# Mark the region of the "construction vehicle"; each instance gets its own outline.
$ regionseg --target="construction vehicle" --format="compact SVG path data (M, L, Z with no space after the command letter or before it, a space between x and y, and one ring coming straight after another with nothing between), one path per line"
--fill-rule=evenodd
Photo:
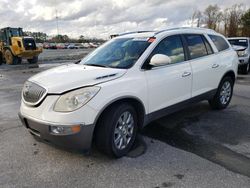
M25 57L30 64L34 64L38 62L38 55L42 52L42 48L38 48L33 37L24 36L24 34L22 28L12 28L8 27L6 28L0 29L0 64L4 63L9 64L21 64L23 58L24 59Z

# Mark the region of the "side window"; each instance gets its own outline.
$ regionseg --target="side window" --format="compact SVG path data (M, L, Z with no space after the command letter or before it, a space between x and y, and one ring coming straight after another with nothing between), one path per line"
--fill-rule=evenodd
M187 42L189 54L191 59L200 58L198 57L206 56L208 54L207 51L206 47L204 43L201 35L193 34L189 34L185 35L185 37Z
M218 51L222 51L228 49L229 47L228 43L221 37L219 36L213 35L209 35L209 36L214 43L218 50Z
M203 35L203 40L205 44L207 51L207 53L210 54L208 55L213 54L213 50L212 50L211 46L205 37Z
M167 37L160 42L156 47L152 53L150 57L151 57L156 54L161 54L169 56L170 59L172 64L175 63L183 62L185 60L184 51L181 39L182 38L178 35L173 35L175 36L171 36Z

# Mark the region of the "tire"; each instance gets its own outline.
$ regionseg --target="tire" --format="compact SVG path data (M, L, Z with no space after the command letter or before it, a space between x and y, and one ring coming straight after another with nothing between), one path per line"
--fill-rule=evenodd
M247 65L242 66L242 73L244 74L248 74L250 67L250 63L245 64Z
M129 152L135 141L136 136L138 127L137 114L134 108L130 104L126 103L118 104L111 107L103 114L101 118L98 122L97 127L95 134L95 140L97 148L106 154L112 157L119 158L125 156ZM127 121L127 123L124 122Z
M3 57L1 51L0 54L0 66L3 62Z
M217 110L225 109L229 104L231 100L233 92L234 81L233 80L231 77L224 77L220 83L216 93L214 97L211 99L209 101L210 106L214 109L219 109Z
M31 64L36 64L38 61L38 56L35 56L31 59L27 59L27 61Z
M21 57L17 57L18 59L17 60L17 64L21 64L22 62L22 58Z
M12 50L7 49L4 54L4 57L6 64L11 65L15 65L19 63L20 63L20 58L16 56L13 55L11 51Z

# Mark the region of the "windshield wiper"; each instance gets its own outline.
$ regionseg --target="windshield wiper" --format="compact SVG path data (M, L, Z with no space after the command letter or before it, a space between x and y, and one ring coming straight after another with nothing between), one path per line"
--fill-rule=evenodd
M110 67L106 65L96 64L83 64L85 65L92 66L101 67L110 68Z

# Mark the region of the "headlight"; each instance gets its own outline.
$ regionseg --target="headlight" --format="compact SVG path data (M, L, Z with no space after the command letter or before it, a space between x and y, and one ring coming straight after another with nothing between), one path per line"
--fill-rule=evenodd
M243 57L248 55L247 54L246 51L238 51L237 53L239 57Z
M54 111L61 112L70 112L78 109L84 105L89 101L97 94L100 89L100 87L92 86L94 87L88 87L72 91L60 96L56 103L54 107Z

